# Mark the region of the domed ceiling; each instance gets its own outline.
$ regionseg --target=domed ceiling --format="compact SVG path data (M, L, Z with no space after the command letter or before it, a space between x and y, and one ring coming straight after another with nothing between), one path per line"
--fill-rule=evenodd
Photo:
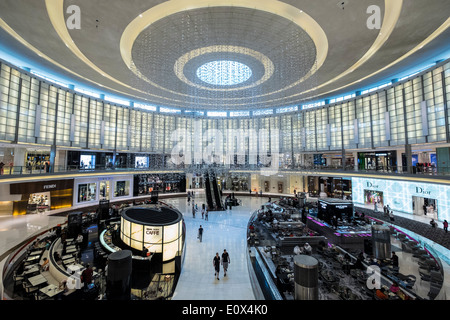
M368 84L387 79L410 66L449 50L449 6L446 0L412 0L344 0L339 2L326 0L294 0L286 1L264 0L89 0L79 1L49 0L43 1L9 0L0 2L0 42L12 52L51 71L83 84L130 99L158 105L196 110L248 110L291 105L329 95L352 91Z

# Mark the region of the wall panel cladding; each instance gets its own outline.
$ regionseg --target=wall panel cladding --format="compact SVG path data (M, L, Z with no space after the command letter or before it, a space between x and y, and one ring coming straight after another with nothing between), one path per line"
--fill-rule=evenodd
M396 83L368 94L313 109L259 116L224 118L199 117L188 114L165 114L113 104L44 81L1 62L0 71L0 140L13 143L22 142L64 147L91 148L108 151L161 153L170 154L178 142L171 139L173 131L184 132L183 144L192 152L200 145L204 149L212 140L211 134L221 133L223 150L228 150L228 144L233 144L230 149L238 149L235 139L231 139L229 129L242 129L247 136L242 142L246 151L260 148L258 136L253 133L263 129L269 132L271 139L278 139L278 151L287 155L305 151L322 152L355 148L372 148L431 142L449 142L449 115L447 108L450 97L450 63L448 61L407 80ZM269 140L264 148L270 151L274 141ZM201 144L193 143L200 138ZM217 130L208 133L208 128ZM202 136L197 135L201 127Z

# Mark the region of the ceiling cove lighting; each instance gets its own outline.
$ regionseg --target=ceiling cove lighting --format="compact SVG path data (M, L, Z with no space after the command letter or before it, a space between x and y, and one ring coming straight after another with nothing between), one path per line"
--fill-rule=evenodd
M201 80L211 85L228 86L237 85L246 81L252 76L252 72L250 68L246 65L242 63L236 61L224 60L218 61L212 61L204 64L199 67L196 72L197 77Z

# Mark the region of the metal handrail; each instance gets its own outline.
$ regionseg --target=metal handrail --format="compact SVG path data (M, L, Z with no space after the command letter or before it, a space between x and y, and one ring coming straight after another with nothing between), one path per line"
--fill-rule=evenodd
M2 171L0 171L0 178L15 176L23 176L46 175L66 173L92 173L118 171L123 172L162 171L170 171L197 172L200 170L212 169L219 173L230 171L256 171L269 166L253 165L208 165L204 164L192 165L172 165L168 164L163 166L142 166L138 167L132 166L109 166L101 165L81 167L77 165L53 166L4 166ZM320 165L300 166L283 166L274 169L280 172L291 172L304 171L313 173L322 171L326 172L341 173L349 173L390 175L413 176L442 177L450 177L450 167L427 167L423 168L413 167L408 167L386 166L388 167L381 166L371 169L359 169L352 166L328 166Z

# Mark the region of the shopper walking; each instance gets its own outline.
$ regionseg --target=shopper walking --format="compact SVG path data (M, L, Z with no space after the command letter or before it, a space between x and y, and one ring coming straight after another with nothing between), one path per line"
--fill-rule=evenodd
M226 275L229 263L230 263L230 258L228 253L225 248L224 251L222 255L222 264L224 271L224 277L226 277Z
M389 217L391 222L393 222L395 220L394 215L392 210L388 212Z
M221 280L219 279L220 265L220 257L218 252L217 252L215 257L213 259L213 265L215 269L215 275L217 278L217 280Z
M448 224L447 220L444 220L443 224L443 228L446 233L448 232Z
M202 241L203 229L201 225L200 226L198 230L198 238L200 241L201 243Z
M433 220L435 219L431 219L430 224L432 228L436 228L437 223Z
M205 215L205 221L208 221L209 210L210 209L206 208Z

